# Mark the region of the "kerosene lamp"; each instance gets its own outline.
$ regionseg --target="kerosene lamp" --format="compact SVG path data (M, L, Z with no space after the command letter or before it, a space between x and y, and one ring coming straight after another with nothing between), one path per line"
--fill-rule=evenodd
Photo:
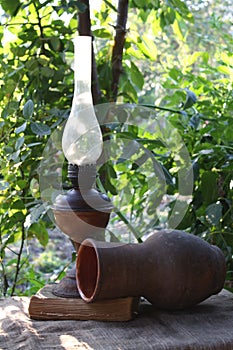
M65 156L69 163L68 168L68 177L71 182L73 187L64 194L58 194L52 207L56 223L61 230L70 237L78 254L79 246L85 238L90 237L97 239L103 239L104 229L107 226L112 206L107 196L99 191L95 188L96 173L96 163L102 153L103 143L101 130L95 114L92 97L91 90L92 48L92 38L89 36L77 36L74 40L74 93L71 111L64 130L62 138L62 148ZM57 296L71 298L79 297L76 282L76 271L74 266L67 274L60 283L55 285L52 292Z

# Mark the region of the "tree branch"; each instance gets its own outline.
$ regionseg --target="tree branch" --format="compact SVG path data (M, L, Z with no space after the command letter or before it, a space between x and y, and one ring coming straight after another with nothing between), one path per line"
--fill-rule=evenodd
M2 249L1 247L0 253L0 259L1 273L2 285L1 285L3 296L5 297L7 292L8 286L9 288L8 280L5 269L4 260L4 248ZM1 227L0 230L0 244L2 247L3 242L2 241L2 236Z
M35 2L34 4L33 2L34 6L37 16L38 22L37 24L39 28L40 33L41 45L41 53L44 53L45 49L45 43L43 39L45 38L44 36L43 27L41 21L41 19L39 11L36 5L35 6Z
M21 241L20 245L19 252L17 255L16 271L15 274L13 283L11 292L11 296L15 295L14 294L17 283L18 278L21 267L21 261L24 245L26 237L25 229L24 224L23 222L21 225L21 233L22 233L21 237Z
M114 41L114 45L112 55L112 88L111 86L112 92L112 97L113 101L116 101L118 93L119 83L120 76L122 72L122 61L124 45L125 42L126 28L128 13L128 0L119 0L118 5L118 12L116 28L116 32Z
M91 31L90 10L89 0L82 0L82 2L86 5L86 9L85 12L78 12L78 29L79 35L84 36L92 36L93 39L93 36ZM93 44L92 46L92 91L93 103L96 104L100 101L101 95L102 97L101 91L99 86L97 69L93 47Z

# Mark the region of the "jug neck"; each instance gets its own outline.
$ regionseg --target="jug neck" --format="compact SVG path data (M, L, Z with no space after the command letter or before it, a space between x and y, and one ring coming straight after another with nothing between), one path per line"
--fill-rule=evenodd
M88 302L100 299L108 299L110 295L111 298L129 296L139 296L143 295L143 287L148 284L147 278L148 274L144 270L150 268L150 262L147 258L146 253L144 250L144 243L138 244L134 244L112 243L110 248L107 242L100 242L88 239L83 242L77 258L77 284L81 297Z

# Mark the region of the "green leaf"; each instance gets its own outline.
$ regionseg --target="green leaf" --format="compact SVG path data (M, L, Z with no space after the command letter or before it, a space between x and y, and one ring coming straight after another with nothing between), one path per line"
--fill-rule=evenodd
M173 28L174 33L179 39L179 40L183 41L185 37L184 33L182 29L180 21L176 19L177 20L174 20L172 28Z
M22 125L15 129L15 133L18 134L25 131L25 130L27 126L27 122L23 123Z
M157 52L157 47L154 40L149 39L146 35L143 35L140 40L137 44L138 47L144 55L148 58L152 60L156 60L157 58L158 50Z
M9 159L9 160L13 160L16 164L17 163L21 160L19 159L20 151L21 150L17 150L17 151L10 154Z
M219 201L218 203L214 203L210 205L206 208L206 218L207 222L211 224L213 226L217 226L219 223L222 217L222 210L223 208L221 203Z
M20 222L24 222L25 218L25 216L21 211L17 211L17 212L13 214L13 215L9 217L9 221L12 223L16 223L18 224Z
M21 180L23 179L17 181L17 185L18 185L20 189L24 189L27 185L27 181L25 180Z
M188 89L185 89L186 93L186 100L184 104L183 109L187 109L191 107L196 103L197 99L196 95L195 94L195 93Z
M176 14L174 10L170 8L168 8L165 15L166 19L165 19L167 24L173 24L176 18Z
M15 16L17 13L21 5L20 1L18 0L0 0L0 3L4 11L5 11L11 15L11 16Z
M15 243L21 239L22 237L22 232L19 230L15 230L17 231L11 231L8 236L7 240L4 242L4 246L6 246L10 244ZM4 248L5 247L0 247L0 249Z
M31 210L29 216L28 214L27 221L28 225L27 228L34 223L40 222L38 221L45 215L46 211L46 210L43 204L38 204L40 205L35 205Z
M1 180L0 181L0 191L3 191L10 187L10 185L7 181Z
M187 6L184 1L178 0L169 0L167 1L169 6L173 7L179 14L180 12L180 15L185 17L190 14L190 12Z
M165 177L166 183L167 184L173 186L174 186L173 179L171 175L167 169L166 168L161 162L160 165L163 171Z
M224 74L228 75L233 76L233 69L227 66L221 65L219 66L218 67L218 71Z
M23 116L27 119L28 119L33 115L34 109L34 104L32 100L28 100L25 104L23 108Z
M8 79L5 84L4 90L5 90L8 95L14 94L13 93L15 90L17 84L15 80L13 79ZM8 107L9 109L9 104ZM9 113L9 110L8 111Z
M117 175L115 170L113 166L109 163L107 163L107 169L109 177L110 178L117 178Z
M54 70L48 67L42 67L41 70L41 75L42 75L47 78L49 78L53 77L54 73Z
M137 7L142 8L145 6L145 0L134 0L134 4L135 3Z
M174 81L179 82L181 82L183 77L183 75L181 71L181 70L178 69L174 67L169 71L169 75Z
M68 7L73 9L73 11L76 7L78 10L78 11L82 13L86 11L87 7L87 5L81 1L79 0L70 0L68 3Z
M38 122L34 122L30 124L31 128L31 129L33 133L39 136L41 136L50 135L51 131L51 129L45 124Z
M23 146L25 140L24 136L19 137L16 141L15 145L15 149L18 150Z
M195 219L195 216L192 210L189 209L185 214L185 215L182 220L177 227L177 229L182 230L184 230L192 226L193 223Z
M3 146L3 150L6 154L10 154L13 153L14 150L13 147L9 146L5 146L4 148Z
M203 200L208 204L211 203L216 202L216 201L218 197L218 192L217 183L218 175L215 173L211 171L207 171L202 174L200 188L201 188Z
M131 102L137 102L137 93L135 89L129 80L124 84L123 89L123 91L125 95L129 97Z
M144 83L144 79L142 74L136 65L131 61L131 79L134 84L141 90L143 87Z
M41 219L40 221L36 223L36 222L31 225L28 230L28 235L35 236L43 247L44 247L47 245L49 238L48 232L45 226L45 224Z
M14 259L9 260L6 265L7 266L11 266L11 267L17 264L17 258L12 258ZM8 242L9 244L9 241Z
M113 195L117 195L118 193L116 187L112 184L108 178L107 178L105 182L105 186L106 190L107 190Z
M198 113L196 114L194 114L191 118L189 124L189 125L195 129L197 129L199 127L200 121L200 117Z
M60 39L56 37L52 37L50 40L51 45L54 51L58 51L60 49L61 45Z
M11 208L14 209L22 210L26 208L25 207L24 202L20 199L18 199L12 203Z
M94 36L94 37L105 38L111 38L112 36L112 34L108 31L107 30L104 26L103 28L98 28L92 31L92 32Z

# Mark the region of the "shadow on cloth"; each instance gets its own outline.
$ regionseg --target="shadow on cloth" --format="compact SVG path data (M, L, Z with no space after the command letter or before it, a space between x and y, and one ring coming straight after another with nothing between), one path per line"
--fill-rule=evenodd
M191 349L196 350L233 349L233 294L223 290L219 295L213 296L204 302L188 310L171 312L158 310L148 303L141 303L140 312L134 320L126 322L69 321L38 321L28 318L28 307L30 299L25 297L15 297L7 299L0 299L0 350L48 350L52 349L61 350L75 350L79 349L90 350L183 350Z

